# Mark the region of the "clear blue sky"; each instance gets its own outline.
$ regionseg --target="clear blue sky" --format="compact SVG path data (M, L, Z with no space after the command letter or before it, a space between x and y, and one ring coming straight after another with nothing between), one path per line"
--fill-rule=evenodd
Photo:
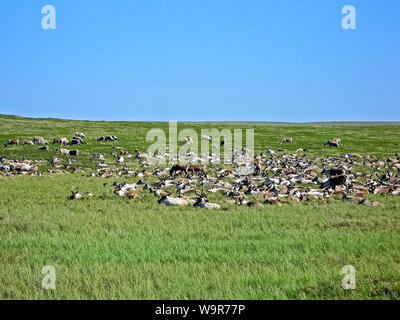
M400 121L400 0L311 0L83 0L0 0L0 113L39 117L57 117L73 119L136 120L229 120L294 121L299 122L333 120ZM341 26L341 7L350 3L356 8L357 30L344 30ZM56 9L56 30L42 30L42 6L52 4Z

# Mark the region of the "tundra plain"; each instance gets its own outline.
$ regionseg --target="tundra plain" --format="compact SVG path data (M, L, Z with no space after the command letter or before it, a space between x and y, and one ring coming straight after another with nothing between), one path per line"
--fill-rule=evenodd
M140 169L133 157L120 165L115 163L112 146L124 147L133 153L136 148L145 151L150 143L145 141L148 130L161 127L168 135L168 123L142 122L77 121L53 119L32 119L13 116L0 116L0 155L8 159L43 160L38 167L43 176L14 175L10 176L0 175L0 299L400 299L400 195L368 195L368 200L382 203L379 207L366 206L332 197L326 202L290 203L280 206L244 207L224 202L223 197L217 194L210 195L210 201L220 203L224 210L206 210L190 206L170 207L158 204L155 196L145 191L138 199L128 199L114 194L111 185L114 181L133 183L139 181L138 177L127 175L111 178L92 177L88 174L97 167L90 157L90 152L103 154L110 167ZM339 157L344 153L372 155L384 160L400 152L400 123L308 123L227 123L178 123L178 129L189 128L197 130L209 128L255 129L255 152L265 152L266 148L277 150L282 137L293 137L293 143L283 144L289 155L299 148L308 148L307 157ZM4 148L3 142L11 138L26 139L41 136L50 141L56 137L72 138L75 131L85 132L88 143L73 147L80 150L71 166L78 169L75 173L51 174L46 170L54 168L47 160L55 156L65 160L72 157L56 154L61 145L49 145L49 150L38 150L36 145L12 145ZM343 291L341 269L346 265L353 265L356 271L356 289ZM56 289L43 290L41 268L50 264L56 268ZM93 197L74 200L68 200L72 190L92 193ZM339 148L323 146L323 142L339 136L343 141ZM97 137L114 134L119 139L114 142L97 142Z

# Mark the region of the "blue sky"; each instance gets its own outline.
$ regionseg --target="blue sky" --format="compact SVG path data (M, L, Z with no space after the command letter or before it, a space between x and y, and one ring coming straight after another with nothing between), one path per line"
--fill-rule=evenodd
M74 119L109 120L160 120L197 121L220 120L292 121L296 122L353 120L366 121L400 121L400 0L346 0L284 0L84 0L1 0L0 5L0 113L39 117L56 117ZM356 8L356 30L345 30L341 28L342 8L347 3ZM52 4L56 10L56 30L42 30L42 6Z

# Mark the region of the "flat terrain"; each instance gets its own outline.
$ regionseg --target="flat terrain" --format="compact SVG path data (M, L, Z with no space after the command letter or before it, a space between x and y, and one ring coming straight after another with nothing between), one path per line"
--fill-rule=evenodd
M39 165L42 176L0 176L0 299L332 299L400 299L400 197L391 195L368 195L368 199L382 203L378 208L332 198L328 202L292 203L280 206L242 207L228 203L223 205L224 210L209 211L191 207L167 207L157 203L157 197L147 192L141 198L129 200L113 194L111 184L115 181L137 182L140 178L128 175L114 179L92 177L88 174L96 167L90 159L90 152L103 153L108 163L115 165L115 157L111 155L113 145L123 147L132 152L137 148L144 151L151 144L145 141L149 128L162 128L168 134L168 123L71 121L54 119L30 119L11 116L0 116L0 143L10 138L32 139L35 134L48 139L65 136L70 140L76 130L85 132L88 144L76 147L81 153L71 165L77 169L76 173L51 174L46 171L53 166L46 161L56 155L58 146L50 144L48 152L37 150L37 146L0 146L0 156L10 159L44 160ZM200 132L201 128L255 129L255 152L265 151L267 147L277 150L281 138L293 136L294 143L283 145L289 154L300 148L308 147L307 158L337 156L348 152L375 156L384 160L400 151L400 123L342 123L284 124L255 122L251 123L178 123L178 129L191 128ZM350 264L356 268L356 290L341 289L342 267ZM45 264L56 267L56 290L42 289L42 268ZM68 201L71 190L93 193L93 197ZM322 142L339 136L343 142L339 148L324 147ZM117 135L117 142L96 142L98 136ZM139 164L132 158L123 166L137 169ZM221 203L220 195L209 199Z

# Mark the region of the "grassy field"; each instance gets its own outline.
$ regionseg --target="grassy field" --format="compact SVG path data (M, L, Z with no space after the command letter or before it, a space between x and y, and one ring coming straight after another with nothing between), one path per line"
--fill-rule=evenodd
M400 299L400 197L377 195L368 197L384 204L380 207L369 207L333 199L326 203L290 204L260 208L245 208L229 204L223 206L226 210L207 211L191 207L168 207L157 204L157 197L147 192L142 198L131 200L114 195L109 185L116 180L89 176L87 169L71 174L44 174L49 165L45 162L39 166L44 176L0 176L0 299L7 299ZM278 143L283 137L292 136L295 142L284 146L289 153L301 147L309 148L308 157L336 156L346 152L375 155L382 160L400 151L400 123L345 123L283 124L254 122L256 123L178 123L178 129L191 128L198 130L202 128L253 128L255 132L255 148L257 152L265 151L266 146L277 150ZM144 151L149 144L144 140L150 128L161 128L168 132L168 123L128 122L97 122L50 119L30 119L11 116L0 116L0 143L10 138L31 139L36 134L48 139L65 135L69 140L75 131L83 131L88 137L88 144L78 146L80 154L74 166L78 168L91 168L90 152L103 153L111 164L116 162L111 154L113 145L124 147L131 151L139 148ZM57 146L50 145L50 151L38 151L36 146L11 146L7 148L0 144L0 155L10 159L26 159L46 160L55 155ZM356 268L356 290L341 289L342 267L350 264ZM56 269L56 290L44 290L41 285L43 276L41 272L44 265L53 265ZM93 193L93 198L71 201L67 199L71 190ZM338 148L323 147L323 142L334 137L342 137L343 144ZM109 134L116 135L120 139L115 143L97 143L97 137ZM120 177L119 181L138 182L136 177ZM137 168L135 161L130 160L125 166ZM215 194L210 200L220 200Z

